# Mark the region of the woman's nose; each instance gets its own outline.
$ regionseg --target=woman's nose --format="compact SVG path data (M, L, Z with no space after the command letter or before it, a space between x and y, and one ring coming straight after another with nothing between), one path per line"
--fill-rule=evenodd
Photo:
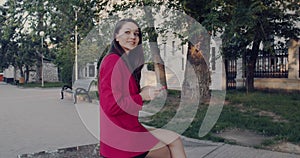
M135 34L134 33L130 33L129 37L130 35L130 38L136 38Z

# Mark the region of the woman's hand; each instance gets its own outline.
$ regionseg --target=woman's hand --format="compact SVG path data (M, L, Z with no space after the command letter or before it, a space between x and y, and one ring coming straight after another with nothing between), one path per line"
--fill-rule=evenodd
M145 101L149 101L152 100L159 95L161 90L157 87L151 86L146 86L142 88L140 94L141 95L143 100Z

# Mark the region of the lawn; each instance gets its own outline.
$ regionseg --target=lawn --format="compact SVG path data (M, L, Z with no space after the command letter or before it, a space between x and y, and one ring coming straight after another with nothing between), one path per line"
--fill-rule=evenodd
M41 83L37 83L33 82L32 83L28 83L20 84L18 85L25 88L31 88L35 87L48 88L57 87L61 87L65 84L64 83L60 82L46 82L44 83L44 87L42 87Z
M226 103L223 107L223 109L217 122L209 133L205 136L200 138L198 135L199 129L207 110L208 104L200 104L191 124L183 134L184 136L200 139L206 139L214 141L225 141L222 138L214 136L214 133L219 133L227 129L236 128L249 130L264 136L269 136L273 138L271 141L266 142L266 144L273 144L280 141L286 141L299 144L300 140L300 97L299 93L276 93L256 91L247 94L243 91L234 91L227 91L226 98ZM171 120L174 116L178 107L180 92L178 91L169 91L168 97L164 107L157 113L149 118L141 119L145 124L157 127L162 127Z

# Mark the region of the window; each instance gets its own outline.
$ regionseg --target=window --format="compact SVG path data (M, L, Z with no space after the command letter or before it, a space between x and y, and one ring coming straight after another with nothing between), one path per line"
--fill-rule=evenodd
M163 46L164 57L166 57L166 43L164 43Z
M89 69L88 67L89 73L89 77L95 77L95 65L89 65Z
M216 53L215 47L212 47L212 55L211 59L212 65L212 70L216 70L216 56L215 51Z
M185 67L184 62L184 58L182 58L182 70L184 70L184 65Z
M172 53L174 56L175 52L175 41L172 41Z

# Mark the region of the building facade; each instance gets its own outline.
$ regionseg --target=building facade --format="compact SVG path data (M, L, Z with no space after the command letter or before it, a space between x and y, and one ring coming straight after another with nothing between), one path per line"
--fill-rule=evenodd
M59 81L58 74L58 68L52 63L48 61L44 61L43 64L43 76L44 82L57 82ZM20 70L11 65L3 71L3 81L9 83L18 83L21 77L20 72ZM37 82L36 79L36 71L30 71L28 76L27 77L25 72L24 76L25 79L28 78L28 82ZM36 66L31 69L36 70Z

